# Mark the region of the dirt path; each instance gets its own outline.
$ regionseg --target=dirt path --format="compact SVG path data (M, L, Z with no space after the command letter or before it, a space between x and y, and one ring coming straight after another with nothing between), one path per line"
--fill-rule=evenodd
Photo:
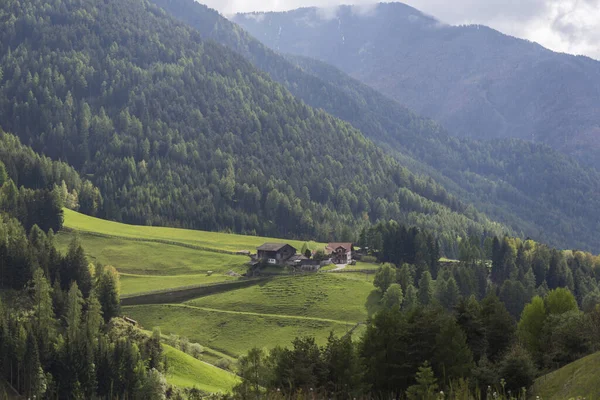
M347 264L338 264L335 269L331 270L332 271L339 271L345 269L347 266Z

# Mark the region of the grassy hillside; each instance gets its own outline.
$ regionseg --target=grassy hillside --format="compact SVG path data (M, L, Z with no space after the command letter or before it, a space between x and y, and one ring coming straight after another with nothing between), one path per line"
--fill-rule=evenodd
M57 234L57 244L61 250L65 250L76 235L82 244L90 261L115 266L121 274L122 291L124 295L232 280L237 278L229 275L230 272L245 273L248 257L226 253L241 250L249 250L254 251L257 246L270 241L287 242L300 249L304 242L290 240L178 229L127 225L95 218L65 209L65 230ZM313 242L308 244L313 248L325 247Z
M123 313L137 320L146 328L160 326L164 334L174 333L234 357L241 355L254 346L271 348L277 345L287 346L296 336L313 335L323 344L331 331L339 335L347 332L377 309L380 296L373 289L372 276L366 277L362 274L324 274L277 278L263 284L195 299L185 304L142 305L123 307ZM65 230L56 237L61 248L66 248L73 237L78 236L91 261L114 265L121 272L122 294L126 295L238 279L228 275L229 271L243 272L248 257L226 253L238 250L251 249L267 241L284 241L300 248L304 242L178 229L127 225L98 219L65 210ZM189 375L177 373L172 379L172 383L182 382L189 385ZM323 247L323 243L310 243L313 248ZM210 277L206 271L214 271Z
M176 386L186 388L196 388L208 393L226 393L231 391L234 385L239 381L235 375L199 360L172 347L167 345L163 345L164 353L167 356L169 364L169 371L167 375L167 382Z
M254 346L271 348L277 345L286 346L297 336L315 336L319 344L324 344L328 335L332 330L335 334L342 335L349 331L355 324L335 320L279 315L263 315L255 313L247 313L197 308L185 305L150 305L125 307L123 313L137 320L146 328L150 327L159 326L164 334L174 333L188 338L193 342L197 342L236 357L243 354Z
M359 280L350 280L335 274L318 274L301 277L288 277L275 280L247 288L192 300L186 304L199 307L214 308L235 311L268 314L281 314L322 318L333 318L337 320L355 322L365 321L370 313L377 309L380 296L375 290L371 283Z
M266 242L285 242L300 249L304 242L302 241L223 233L172 228L141 226L123 224L92 217L69 210L65 210L65 227L78 231L91 232L134 239L168 241L196 246L208 249L222 250L227 251L252 250ZM319 245L312 243L313 248Z
M600 398L600 380L598 376L600 369L600 353L596 353L591 355L570 364L560 369L538 379L534 385L533 390L533 396L538 396L544 400L561 400L580 397L590 399L595 399Z

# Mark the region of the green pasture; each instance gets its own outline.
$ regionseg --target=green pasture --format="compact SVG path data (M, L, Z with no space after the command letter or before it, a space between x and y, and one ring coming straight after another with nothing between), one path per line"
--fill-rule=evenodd
M142 275L120 274L121 290L121 295L129 295L171 289L215 283L238 279L238 278L225 275L215 275L207 276L206 274L192 275L158 276Z
M591 400L595 400L600 398L600 352L599 352L576 361L558 370L537 379L533 387L533 394L530 398L536 398L536 396L544 400L559 400L581 398Z
M238 377L231 373L199 360L172 347L167 345L163 345L164 353L168 359L169 370L166 377L168 382L173 385L184 388L196 388L207 393L229 393L239 381Z
M251 312L261 314L279 314L332 319L351 322L355 323L365 321L379 306L380 295L374 289L372 283L344 278L339 274L329 274L321 273L299 276L292 276L275 279L261 284L246 288L191 300L185 303L193 306L243 312Z
M236 357L244 354L253 347L266 348L272 348L278 345L289 346L292 340L299 336L314 336L320 344L324 344L330 332L340 335L347 333L354 325L340 321L293 316L271 315L202 309L183 305L145 305L124 307L123 313L138 321L146 328L160 326L163 334L175 334L187 337L190 341L202 344Z
M79 239L83 246L90 261L107 265L112 265L122 273L141 275L177 275L192 274L196 275L212 271L216 273L226 273L231 270L240 273L246 271L246 264L250 258L246 256L234 255L204 251L159 243L133 241L124 239L100 237L84 234L77 234ZM56 236L57 246L61 251L65 251L76 234L72 232L61 232Z
M174 228L156 227L128 225L100 219L84 215L65 208L64 213L65 218L64 226L71 230L93 232L101 234L135 239L172 241L216 250L235 251L245 250L254 251L259 246L266 242L283 242L288 243L300 250L305 241L269 238L223 233L190 230ZM309 246L314 249L324 247L324 245L310 242Z

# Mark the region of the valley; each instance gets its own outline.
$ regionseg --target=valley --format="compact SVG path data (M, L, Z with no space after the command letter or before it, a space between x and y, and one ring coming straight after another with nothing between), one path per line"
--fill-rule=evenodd
M193 0L4 0L0 8L0 399L136 400L365 399L532 400L598 396L595 375L600 345L600 176L595 114L600 68L595 60L556 53L485 27L447 25L400 2L377 4L364 13L351 6L337 6L329 17L316 8L225 16Z

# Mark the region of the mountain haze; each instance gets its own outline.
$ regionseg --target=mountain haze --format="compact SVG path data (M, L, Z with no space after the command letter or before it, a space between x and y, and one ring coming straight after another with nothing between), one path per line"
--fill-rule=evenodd
M598 166L595 153L600 147L600 63L588 58L555 53L537 44L507 36L485 26L448 26L402 3L383 3L363 14L351 6L340 6L333 18L325 18L317 8L307 8L281 13L260 13L237 15L233 20L267 45L282 52L316 58L331 64L423 115L429 116L440 122L454 134L477 138L519 138L547 144L566 153L575 155Z
M579 164L544 145L517 140L496 140L490 143L452 137L440 125L429 119L420 117L391 99L350 77L331 65L310 58L297 56L284 56L270 49L213 10L192 0L152 0L158 5L199 31L204 38L215 40L235 50L307 103L349 122L372 140L384 148L412 171L429 176L458 198L473 204L476 208L524 235L559 246L595 249L594 233L598 228L598 210L597 195L600 191L600 174Z

